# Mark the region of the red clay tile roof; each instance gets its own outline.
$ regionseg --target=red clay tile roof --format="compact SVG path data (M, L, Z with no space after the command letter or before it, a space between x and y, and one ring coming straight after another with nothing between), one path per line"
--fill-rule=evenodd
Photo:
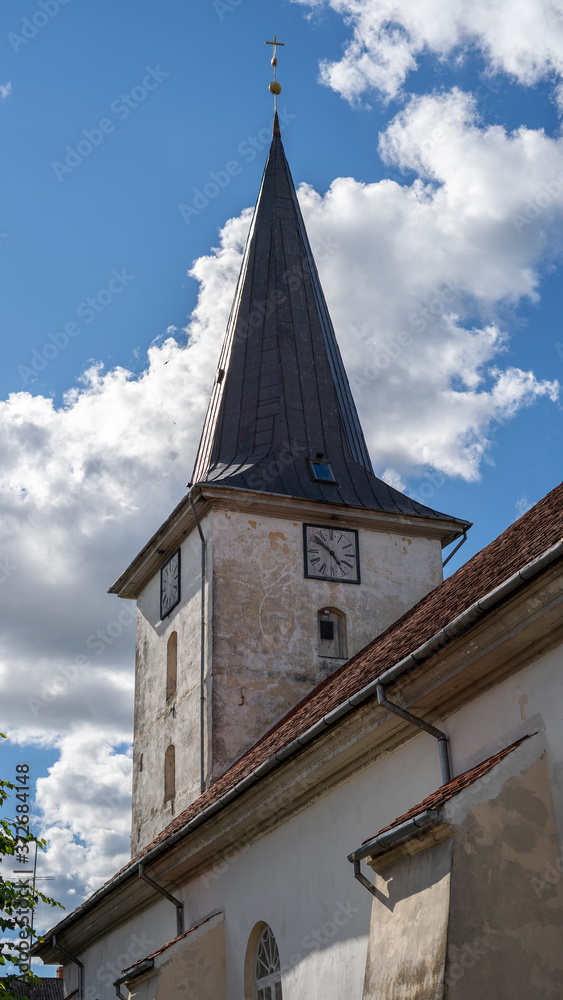
M139 859L219 798L271 756L280 750L328 713L427 640L473 603L563 538L563 487L562 483L422 600L305 697L250 749L203 794L173 820L136 858Z
M415 806L383 828L375 835L366 839L363 845L427 810L437 810L461 791L481 778L486 774L511 752L525 741L530 738L530 734L521 738L509 746L495 754L479 764L454 778L449 782L442 786Z

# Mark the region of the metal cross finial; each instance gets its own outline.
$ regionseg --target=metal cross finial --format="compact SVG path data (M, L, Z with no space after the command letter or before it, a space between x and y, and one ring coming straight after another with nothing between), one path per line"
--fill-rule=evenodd
M281 91L281 87L276 78L277 57L276 53L278 45L282 46L286 45L277 41L277 37L275 34L273 41L267 41L264 43L273 45L273 54L271 62L274 72L274 81L269 86L270 92L274 95L275 109L275 114L277 117L277 97Z

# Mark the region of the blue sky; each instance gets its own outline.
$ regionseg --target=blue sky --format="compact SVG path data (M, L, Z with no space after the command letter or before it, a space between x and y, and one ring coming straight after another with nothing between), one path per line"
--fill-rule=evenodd
M210 249L224 220L254 201L263 167L264 149L251 160L237 151L245 138L271 126L270 67L264 39L272 35L273 18L279 38L292 38L282 51L280 69L284 87L282 103L294 117L286 133L294 171L324 191L335 175L356 172L367 179L374 175L376 132L366 144L366 116L351 114L336 95L318 86L315 48L324 37L323 51L337 52L339 19L330 17L314 31L304 29L303 10L286 3L276 11L264 4L245 0L231 11L215 10L212 4L103 4L94 11L69 2L38 35L14 53L5 45L5 73L14 90L2 108L7 154L2 166L2 183L7 194L1 227L10 235L4 246L3 328L7 351L0 384L5 393L23 388L17 369L48 336L74 317L76 305L105 286L113 268L125 268L136 277L134 285L71 344L71 348L33 382L33 390L60 397L92 357L112 365L140 366L151 341L171 324L182 326L196 299L198 285L185 277L192 260ZM176 207L235 158L242 170L188 228ZM51 165L108 115L116 128L88 158L59 181ZM125 119L109 107L142 83L148 65L168 75ZM13 5L5 19L15 30L36 4Z
M526 13L541 29L506 31L511 4L504 0L486 29L477 5L431 0L425 25L404 0L393 0L393 26L381 21L378 0L302 2L245 0L79 4L78 0L8 0L2 11L0 210L1 293L0 442L3 473L0 559L4 604L0 658L12 744L3 748L2 773L9 777L15 761L32 759L35 777L44 779L36 811L38 828L53 838L45 868L57 875L56 890L70 906L121 863L126 853L133 638L130 627L37 712L29 702L85 650L90 636L116 618L120 609L105 590L181 497L190 472L244 240L264 164L272 118L268 40L277 32L284 142L303 209L377 473L434 507L475 522L466 545L447 568L453 571L561 479L561 413L557 382L563 382L560 262L563 231L563 151L560 128L563 9L560 0L532 0ZM118 795L122 806L111 832L91 834L96 808ZM396 361L380 363L406 329L409 347ZM207 189L207 204L185 220L186 208ZM415 320L437 302L428 323Z

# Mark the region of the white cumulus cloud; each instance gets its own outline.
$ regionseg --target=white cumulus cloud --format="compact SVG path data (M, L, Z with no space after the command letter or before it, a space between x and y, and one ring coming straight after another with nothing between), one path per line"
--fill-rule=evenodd
M420 0L414 3L410 0L295 0L315 11L328 6L345 18L353 33L340 60L322 62L321 79L348 100L354 101L366 92L377 91L386 99L396 98L409 74L416 70L418 57L429 53L441 59L459 57L477 47L483 55L490 73L502 71L521 84L533 85L543 79L556 80L556 98L560 99L560 81L563 74L563 0Z
M475 479L488 450L494 426L541 397L557 399L558 382L542 379L508 362L509 331L502 317L505 308L514 308L522 298L537 299L542 265L557 258L563 225L563 141L525 128L510 134L500 127L479 127L472 98L456 90L446 95L414 98L381 135L380 150L388 164L418 174L410 184L386 180L368 185L347 177L335 180L324 198L306 186L300 192L308 227L332 249L321 262L321 274L372 454L379 469L390 466L402 479L427 464L448 475Z
M127 862L130 855L130 808L132 755L114 746L115 731L107 739L102 724L70 733L59 741L60 758L50 769L48 776L37 780L36 804L42 817L36 833L46 836L47 846L40 859L41 872L47 872L54 877L54 882L46 884L48 893L72 910L76 902L66 897L77 895L81 898L93 891ZM44 926L57 920L56 913L43 905L40 914Z

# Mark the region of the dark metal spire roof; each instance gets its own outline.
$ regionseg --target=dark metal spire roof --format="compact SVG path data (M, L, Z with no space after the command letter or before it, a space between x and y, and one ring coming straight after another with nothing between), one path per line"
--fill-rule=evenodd
M194 484L207 483L378 510L435 518L444 516L414 501L375 477L304 225L278 127L274 131L226 333L215 384L206 417L192 479ZM320 457L330 463L335 483L316 481L309 462Z

